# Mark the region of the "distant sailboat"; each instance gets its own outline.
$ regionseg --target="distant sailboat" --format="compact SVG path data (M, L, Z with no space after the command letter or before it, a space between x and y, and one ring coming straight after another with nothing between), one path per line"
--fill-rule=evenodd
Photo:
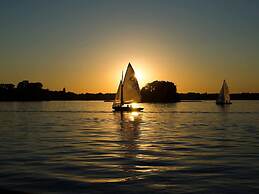
M124 79L123 80L123 75L122 73L122 78L119 85L114 101L112 107L114 110L115 111L140 111L144 109L139 107L134 107L133 108L132 103L136 103L141 101L140 90L137 79L136 79L134 70L131 65L129 62Z
M232 104L230 100L230 98L229 89L227 84L225 80L224 79L223 84L218 97L216 101L216 104L222 105L227 104Z

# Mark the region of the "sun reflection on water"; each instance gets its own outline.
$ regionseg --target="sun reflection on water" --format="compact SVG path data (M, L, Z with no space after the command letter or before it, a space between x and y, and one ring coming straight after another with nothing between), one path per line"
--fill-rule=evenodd
M138 119L139 113L137 112L131 112L129 117L130 121L134 121L134 120Z

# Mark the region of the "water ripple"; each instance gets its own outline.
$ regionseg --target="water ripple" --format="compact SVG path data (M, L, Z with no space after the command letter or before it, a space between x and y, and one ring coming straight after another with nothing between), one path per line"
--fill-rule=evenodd
M22 191L30 193L60 193L64 194L81 193L209 193L256 193L259 189L259 161L258 149L259 145L259 126L258 113L259 107L257 102L250 103L244 108L245 101L233 103L228 109L221 109L213 103L203 102L193 102L162 105L158 104L144 104L145 108L144 112L137 114L126 113L122 114L113 113L109 103L81 102L7 103L1 103L0 114L0 162L1 166L0 179L0 187L7 190Z

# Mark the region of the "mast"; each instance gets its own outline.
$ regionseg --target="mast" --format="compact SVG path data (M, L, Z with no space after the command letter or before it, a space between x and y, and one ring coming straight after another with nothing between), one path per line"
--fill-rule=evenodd
M121 85L121 107L123 104L123 72L122 70L122 74Z

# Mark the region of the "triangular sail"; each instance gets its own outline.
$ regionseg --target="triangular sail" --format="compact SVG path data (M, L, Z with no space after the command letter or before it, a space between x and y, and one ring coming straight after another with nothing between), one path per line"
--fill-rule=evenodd
M218 97L217 102L218 103L222 103L226 104L230 103L230 98L229 89L227 84L225 80L224 81Z
M128 104L128 103L139 102L141 101L140 90L137 79L136 79L134 70L133 69L130 63L129 64L126 71L125 77L123 83L123 103Z
M117 106L121 104L121 95L122 81L120 81L120 82L115 98L113 104L113 106Z

